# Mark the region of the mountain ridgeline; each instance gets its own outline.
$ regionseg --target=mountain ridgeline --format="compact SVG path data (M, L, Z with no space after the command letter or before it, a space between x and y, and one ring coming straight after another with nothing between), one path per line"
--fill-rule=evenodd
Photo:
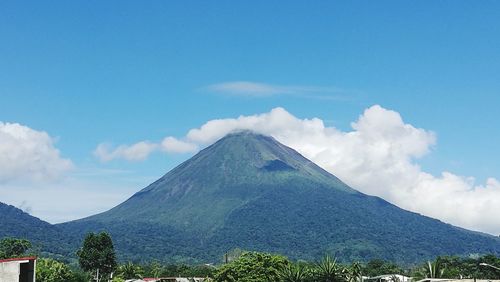
M67 257L72 255L75 241L69 234L66 235L60 228L33 216L32 216L20 209L0 202L0 239L6 237L13 237L27 239L31 242L35 251L41 251L44 255L55 256L60 256Z
M334 254L343 261L359 260L364 261L374 258L381 258L408 264L446 254L464 255L490 253L500 255L500 240L496 237L455 227L437 220L404 210L377 197L369 196L352 189L337 178L290 148L270 137L250 132L231 133L198 153L119 205L103 213L78 220L56 225L67 238L83 237L84 232L106 230L111 233L120 259L137 261L156 259L166 261L206 263L220 263L223 254L235 248L280 253L294 259L316 260L326 253Z

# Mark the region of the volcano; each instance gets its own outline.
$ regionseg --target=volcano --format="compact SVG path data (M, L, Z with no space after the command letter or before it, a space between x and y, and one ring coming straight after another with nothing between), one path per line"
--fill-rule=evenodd
M428 217L404 210L380 198L360 193L294 150L280 143L270 136L245 131L230 134L201 151L119 205L103 213L57 225L71 236L82 236L85 232L103 230L110 231L120 257L127 260L144 260L157 259L167 261L206 262L218 262L225 252L235 248L279 253L294 259L314 260L328 253L336 255L342 261L360 260L364 261L375 258L381 258L403 263L419 262L440 255L500 254L500 241L497 237L456 227Z

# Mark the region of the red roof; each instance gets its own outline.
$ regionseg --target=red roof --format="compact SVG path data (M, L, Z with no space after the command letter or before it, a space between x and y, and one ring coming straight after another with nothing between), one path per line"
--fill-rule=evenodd
M35 256L32 256L28 257L12 258L4 259L0 259L0 263L14 261L32 260L36 260L38 258Z
M160 277L156 278L142 278L143 281L154 281L152 282L158 281L163 279L163 280L167 279L170 280L174 280L178 277Z

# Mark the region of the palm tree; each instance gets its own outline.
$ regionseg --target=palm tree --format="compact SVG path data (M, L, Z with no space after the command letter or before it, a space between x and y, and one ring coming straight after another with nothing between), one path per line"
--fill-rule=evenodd
M304 282L309 281L310 277L310 273L308 269L302 265L298 264L288 264L280 270L279 275L280 281L285 282Z
M163 270L161 264L157 261L152 261L148 266L148 276L151 276L155 278L159 278Z
M324 282L346 282L347 280L346 270L341 265L337 264L336 259L332 259L328 254L316 265L314 272L315 281Z
M362 268L360 263L356 261L357 262L353 262L348 270L348 281L351 282L357 282L362 281Z
M141 267L137 265L135 265L131 262L126 263L126 264L119 266L118 270L119 274L118 275L123 278L126 279L133 279L137 278L141 279L143 274L143 271Z
M445 266L441 264L438 257L433 262L429 261L427 263L426 270L425 268L427 278L442 278L444 274L445 270Z

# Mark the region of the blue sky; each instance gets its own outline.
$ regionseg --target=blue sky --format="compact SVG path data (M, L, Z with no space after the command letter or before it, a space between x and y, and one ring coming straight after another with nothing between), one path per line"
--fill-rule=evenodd
M437 142L415 163L434 176L446 171L484 183L489 178L500 178L499 148L500 92L500 3L496 1L289 1L140 1L25 1L0 2L0 122L18 123L34 130L48 132L62 157L73 162L72 174L80 180L90 173L94 181L116 186L115 193L123 186L127 197L193 154L176 154L153 153L146 160L134 162L118 159L102 163L92 152L103 142L117 146L147 140L158 143L167 135L182 139L190 129L199 127L209 120L267 113L278 106L299 119L319 118L328 126L347 132L364 111L374 105L399 113L406 123L435 133ZM220 91L209 86L232 82L246 82L278 89L275 93L260 95L242 92ZM32 200L26 200L35 215L58 221L40 211ZM4 201L19 205L24 199L12 196ZM20 189L4 182L0 189ZM36 182L25 186L36 187Z

